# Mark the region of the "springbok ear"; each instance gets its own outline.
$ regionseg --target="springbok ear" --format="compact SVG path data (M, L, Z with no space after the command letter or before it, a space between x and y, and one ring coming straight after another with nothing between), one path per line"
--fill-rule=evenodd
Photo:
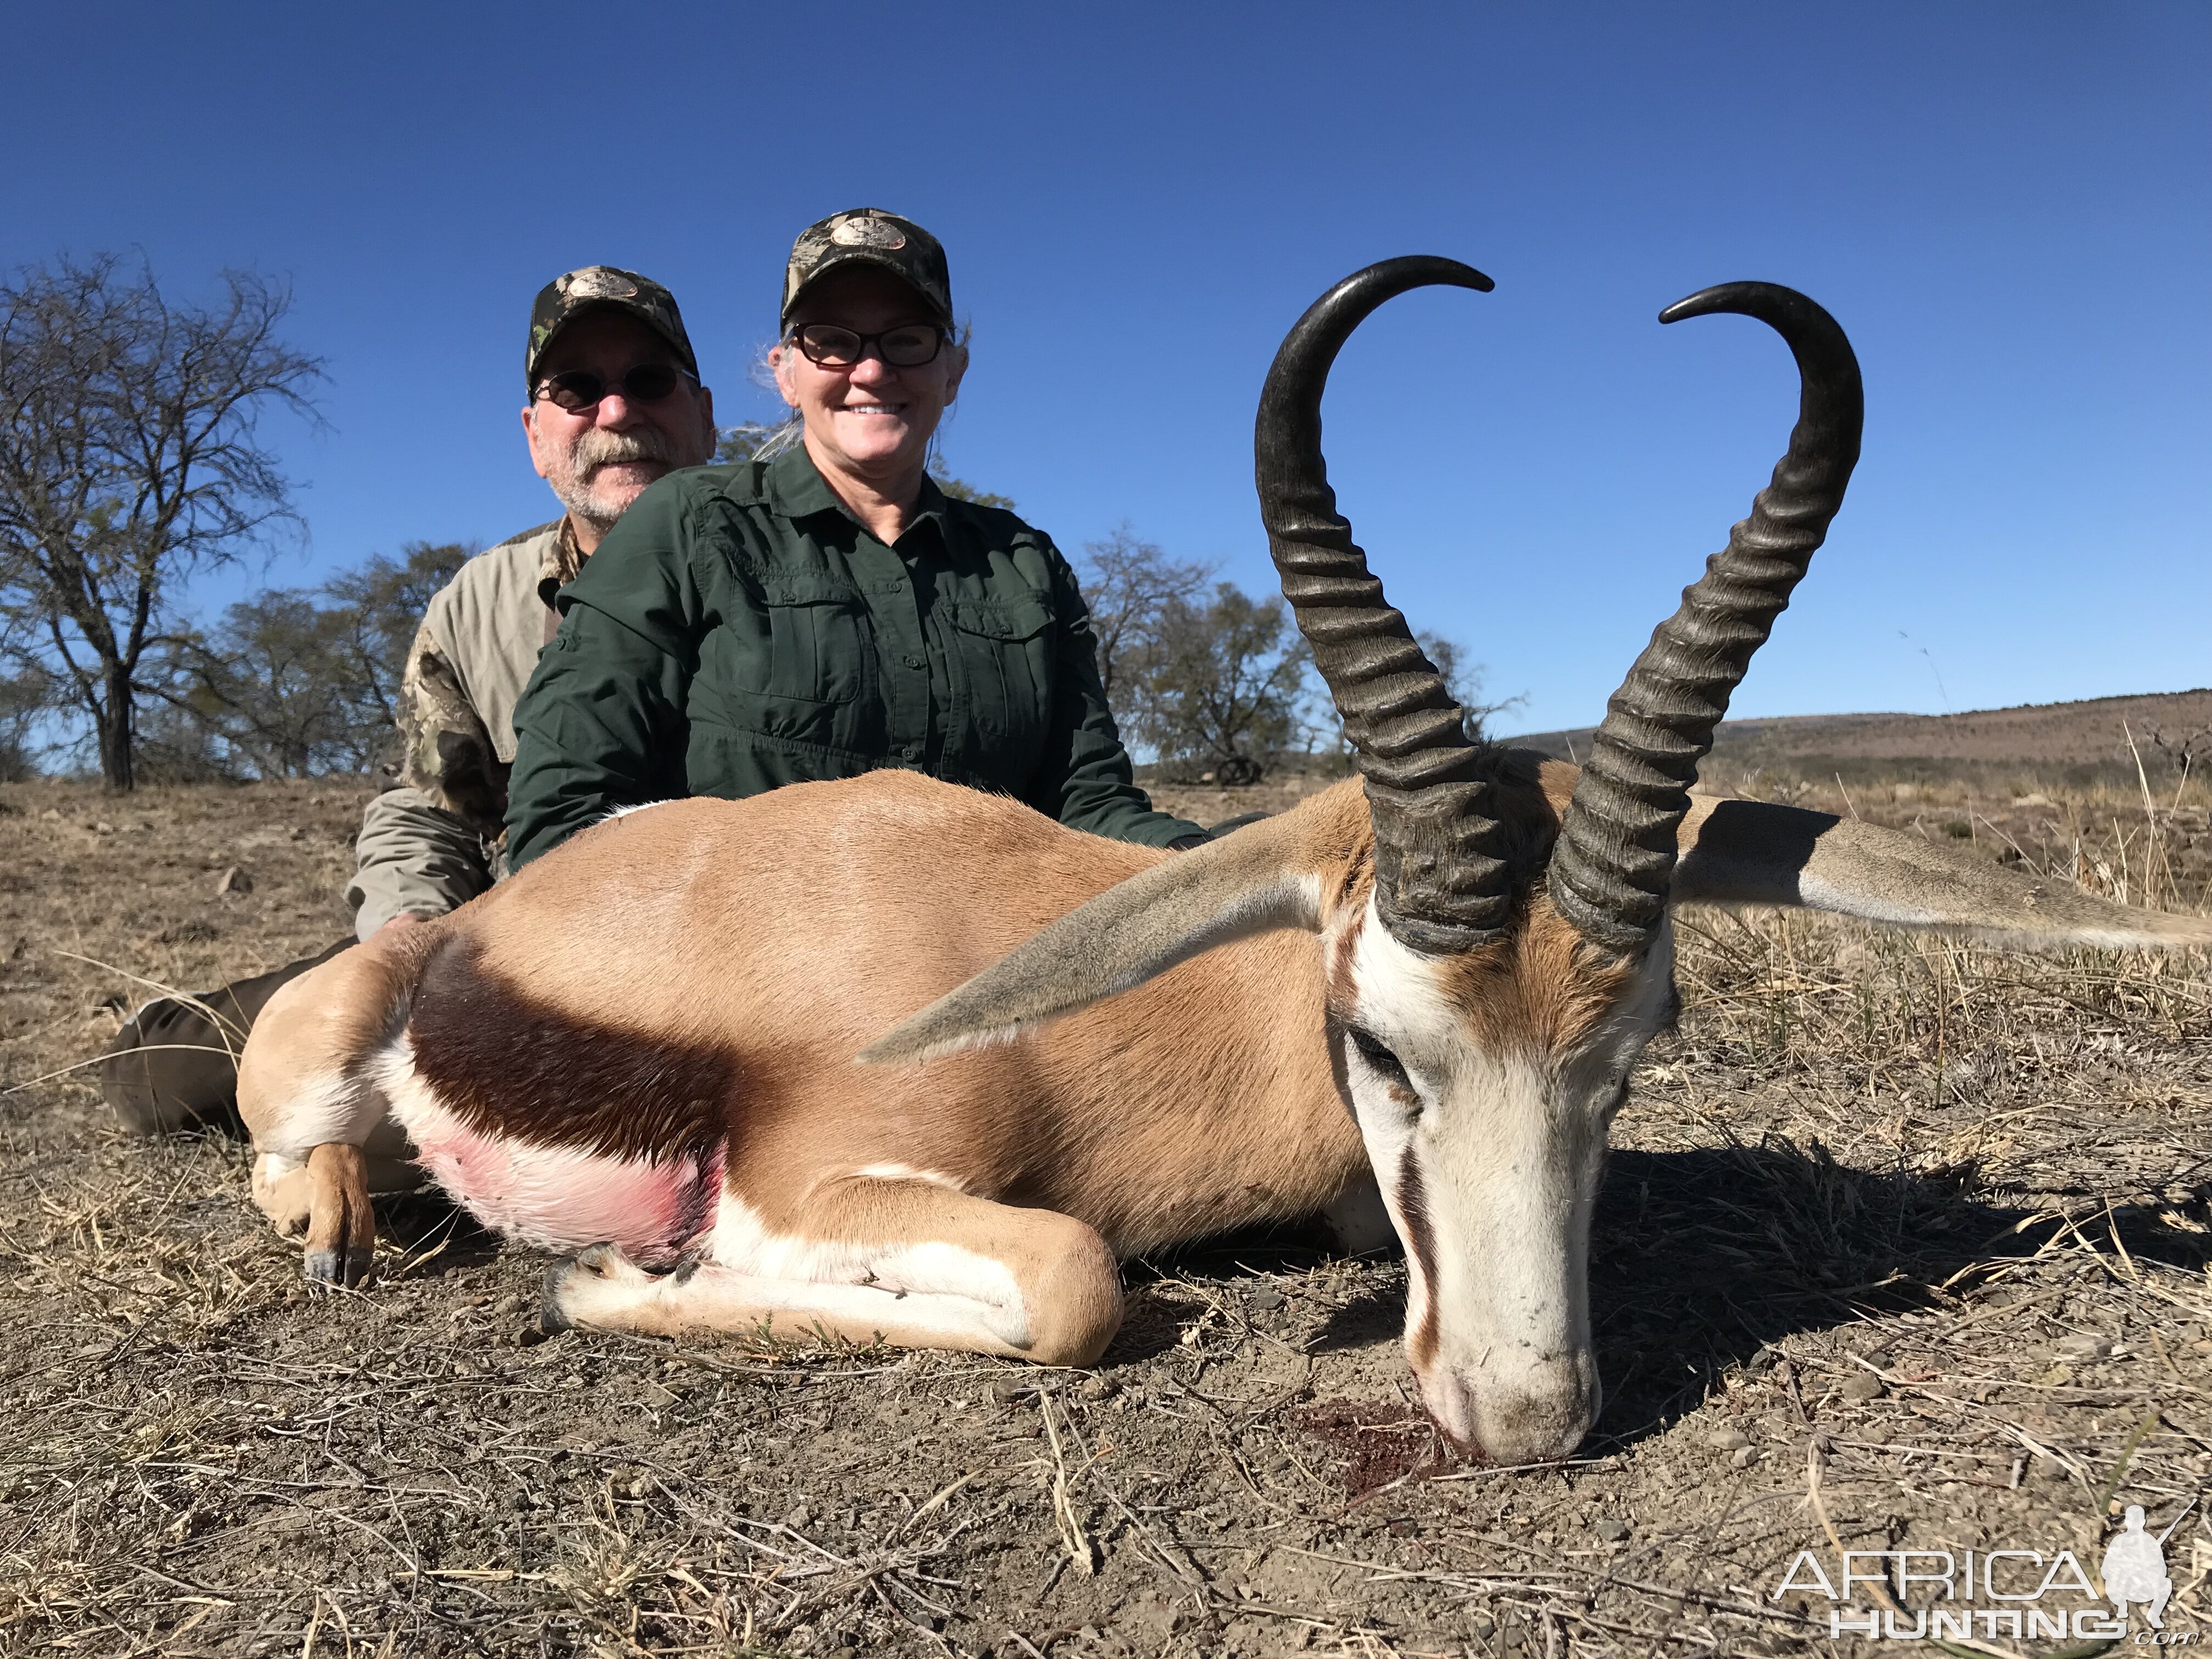
M1829 911L1892 925L1955 931L2014 948L2049 949L2069 945L2150 949L2212 945L2212 920L2143 910L2099 899L2068 885L2023 875L1903 833L1801 809L1754 801L1698 799L1681 832L1681 852L1670 894L1674 901L1786 906Z
M1273 928L1321 927L1319 877L1295 866L1296 831L1273 819L1146 869L1051 924L990 967L894 1028L859 1054L862 1065L918 1060L1012 1039L1025 1030L1134 988L1209 948Z

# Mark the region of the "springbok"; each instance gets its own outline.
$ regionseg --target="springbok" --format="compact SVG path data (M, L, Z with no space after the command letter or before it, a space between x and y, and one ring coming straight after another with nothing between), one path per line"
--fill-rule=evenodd
M357 1283L371 1264L370 1189L405 1182L408 1155L490 1228L574 1256L548 1278L549 1322L649 1332L781 1329L1085 1365L1102 1353L1121 1315L1116 1259L1255 1221L1323 1212L1396 1230L1410 1264L1406 1346L1425 1407L1456 1445L1511 1464L1565 1455L1597 1413L1584 1258L1608 1130L1641 1049L1674 1015L1670 902L1792 905L2038 946L2212 945L2212 923L2115 906L1868 825L1790 807L1688 793L1728 699L1838 510L1860 442L1860 374L1844 334L1808 298L1764 283L1705 289L1660 319L1736 312L1767 322L1793 349L1803 381L1801 415L1774 480L1628 674L1582 769L1466 739L1462 714L1368 569L1325 481L1319 411L1327 371L1355 325L1386 299L1420 284L1492 285L1458 262L1415 257L1364 269L1319 299L1288 336L1267 380L1257 422L1258 495L1284 589L1347 727L1362 775L1184 855L1084 836L1014 803L893 770L751 798L668 802L603 822L451 917L369 940L288 987L255 1026L240 1071L258 1200L287 1231L305 1231L310 1279Z

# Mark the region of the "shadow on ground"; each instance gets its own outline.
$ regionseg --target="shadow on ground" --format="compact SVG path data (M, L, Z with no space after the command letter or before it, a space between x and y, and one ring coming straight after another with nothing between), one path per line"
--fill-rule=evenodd
M1590 1286L1594 1333L1607 1401L1592 1449L1622 1450L1660 1432L1699 1406L1728 1371L1765 1364L1786 1338L1856 1322L1864 1316L1959 1305L2008 1262L2034 1255L2061 1223L2048 1211L1980 1197L1973 1168L1872 1170L1838 1163L1817 1140L1806 1146L1776 1136L1763 1142L1672 1151L1618 1150L1612 1158L1592 1231ZM1316 1230L1274 1229L1222 1237L1131 1269L1133 1293L1169 1275L1244 1297L1238 1281L1307 1270L1328 1256L1327 1237ZM1303 1346L1316 1355L1395 1342L1404 1322L1402 1279L1393 1274L1336 1307ZM2156 1224L2152 1212L2118 1206L2106 1224L2137 1258L2202 1273L2212 1248ZM1156 1291L1113 1352L1115 1362L1152 1358L1176 1344L1179 1322L1201 1304Z

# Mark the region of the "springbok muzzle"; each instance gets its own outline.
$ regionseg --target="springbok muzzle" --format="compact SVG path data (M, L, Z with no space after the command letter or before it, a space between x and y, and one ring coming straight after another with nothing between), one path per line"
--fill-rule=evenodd
M1594 1355L1586 1348L1559 1354L1531 1356L1513 1364L1478 1364L1463 1371L1439 1364L1414 1372L1421 1402L1438 1430L1461 1455L1508 1468L1559 1461L1570 1455L1594 1425L1601 1407L1601 1389Z

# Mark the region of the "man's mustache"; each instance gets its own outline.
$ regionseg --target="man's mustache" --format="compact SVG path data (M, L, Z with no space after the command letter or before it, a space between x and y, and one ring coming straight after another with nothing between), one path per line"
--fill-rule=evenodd
M650 427L627 431L615 431L596 428L585 433L575 451L575 469L578 478L584 479L599 467L612 464L641 461L673 462L667 435Z

